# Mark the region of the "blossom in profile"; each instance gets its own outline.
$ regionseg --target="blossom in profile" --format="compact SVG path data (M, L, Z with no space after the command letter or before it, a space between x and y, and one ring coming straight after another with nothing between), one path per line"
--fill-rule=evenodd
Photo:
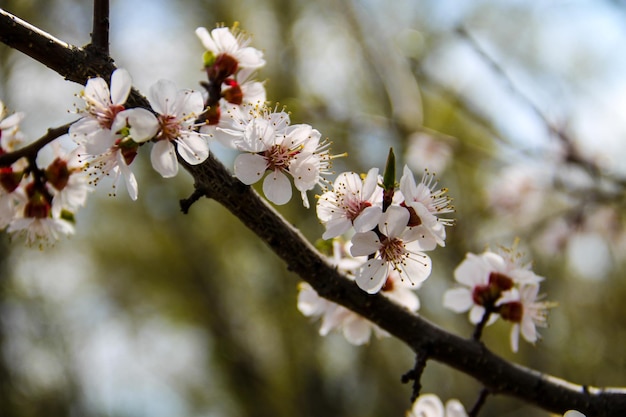
M535 274L528 264L523 263L521 254L516 249L517 241L513 248L501 248L497 253L488 250L479 255L469 253L454 272L455 279L461 286L446 291L443 298L443 306L459 314L469 310L469 318L472 323L492 324L498 317L513 323L510 340L512 349L515 353L518 349L520 332L524 339L533 344L539 339L536 327L545 327L548 309L554 307L555 303L540 301L539 287L544 278Z
M155 137L156 142L151 150L151 160L153 168L165 178L175 177L178 172L177 152L189 164L196 165L206 160L209 154L208 143L199 133L193 130L195 118L204 111L204 103L201 93L187 90L178 90L173 82L166 80L160 80L150 88L149 101L153 109L156 113L159 126L158 131Z
M406 208L394 205L389 207L380 218L378 225L378 232L370 231L355 234L352 239L352 246L350 250L353 256L368 256L368 261L357 271L356 280L359 287L370 294L378 293L385 283L392 270L398 271L401 280L407 280L412 286L417 286L428 278L431 272L431 260L424 252L420 242L421 232L408 226L410 214Z
M332 191L327 191L320 196L317 203L317 216L326 229L322 237L324 239L330 239L342 235L353 227L356 232L364 232L374 229L382 215L382 188L378 185L379 177L377 168L371 168L364 180L355 172L344 172L338 175L334 182Z
M80 155L85 152L83 144L68 153L63 152L59 147L55 147L55 158L47 167L44 172L48 189L52 196L52 213L54 217L60 217L64 211L72 214L85 205L88 195L93 189L89 182L84 165L81 161Z
M497 303L499 313L502 318L513 323L510 338L511 347L513 352L517 352L519 345L519 337L520 333L527 342L533 344L538 340L540 336L537 331L536 327L546 327L548 309L554 307L554 303L539 300L539 283L525 283L504 293Z
M430 249L434 249L437 245L441 246L445 246L445 242L446 234L445 227L453 224L453 220L445 217L439 217L443 214L454 212L454 209L451 204L451 199L447 195L447 188L437 189L438 182L435 179L435 175L426 171L419 183L416 183L412 171L405 165L400 182L400 190L405 199L402 205L409 209L410 215L409 226L423 230L422 247Z
M213 29L209 32L205 27L199 27L194 31L207 51L205 58L205 67L214 66L213 72L222 74L221 78L225 78L233 74L240 68L244 68L257 69L265 65L263 54L260 50L249 46L250 40L249 36L235 28L220 27Z
M436 394L422 394L414 402L411 410L406 413L406 417L467 417L468 415L463 405L457 399L451 399L446 402L445 406Z
M490 324L497 318L496 303L505 292L522 283L539 283L544 279L537 275L530 269L530 265L522 263L520 254L513 249L501 249L499 253L487 251L479 255L468 253L465 258L454 271L454 278L460 286L446 291L443 300L443 306L457 313L469 312L469 320L475 324L480 322L488 307L493 315L490 320Z
M22 143L23 139L22 135L20 133L19 125L26 115L22 112L18 112L8 115L8 110L2 101L0 101L0 154L13 151Z

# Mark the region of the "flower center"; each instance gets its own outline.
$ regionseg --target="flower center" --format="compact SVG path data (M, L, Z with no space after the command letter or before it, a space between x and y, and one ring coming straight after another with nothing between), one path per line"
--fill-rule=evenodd
M112 104L106 108L103 112L99 112L93 108L89 111L98 121L101 127L106 129L110 129L117 114L125 109L123 105L118 105Z
M299 152L299 150L293 150L281 145L277 144L272 146L264 152L262 153L266 160L267 164L269 170L279 170L283 171L287 170L291 161Z
M524 310L523 303L516 301L501 305L498 312L503 319L509 321L516 323L520 323L522 319Z
M156 140L174 140L180 136L180 124L175 116L167 115L159 115L158 120L161 128Z
M514 283L512 279L506 275L498 272L491 272L489 276L489 283L485 285L480 285L475 287L472 293L472 297L475 304L487 307L495 305L495 304L502 294L502 292L506 291L512 288Z
M361 212L372 205L369 201L362 201L358 199L349 199L345 205L345 211L348 219L352 221L356 219Z
M391 263L395 265L403 262L407 254L404 243L402 240L395 238L391 239L383 235L381 235L380 239L382 246L379 250L383 261Z

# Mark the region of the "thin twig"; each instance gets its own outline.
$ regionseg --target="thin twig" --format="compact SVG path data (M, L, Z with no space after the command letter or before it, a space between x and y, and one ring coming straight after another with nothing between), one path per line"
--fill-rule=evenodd
M29 158L34 160L37 154L43 147L59 137L67 133L70 126L75 122L70 122L55 128L49 128L46 134L34 142L22 148L12 152L0 155L0 166L3 167L9 166L18 160L23 157Z
M407 383L412 380L413 382L411 400L412 403L417 399L420 393L422 387L421 382L421 377L425 368L427 364L428 357L428 353L427 349L423 349L416 354L416 359L414 368L403 375L401 379L401 383Z
M490 396L491 392L491 391L486 388L483 388L480 393L478 398L472 409L468 412L468 417L477 417L489 394Z
M92 39L91 43L98 52L106 56L109 56L109 0L94 0L93 22L92 35Z

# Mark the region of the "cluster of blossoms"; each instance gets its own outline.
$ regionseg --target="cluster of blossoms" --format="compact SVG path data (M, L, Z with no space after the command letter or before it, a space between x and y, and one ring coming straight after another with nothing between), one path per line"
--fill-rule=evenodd
M468 312L471 323L484 325L494 323L498 317L513 323L510 339L512 351L518 350L520 332L525 340L534 344L539 338L536 327L546 327L547 310L555 305L553 303L540 301L539 291L540 283L543 279L532 271L529 264L524 264L520 253L513 248L500 248L498 252L487 251L479 255L468 253L465 259L454 271L455 280L462 286L448 290L443 296L443 306L459 313Z
M267 199L278 205L286 204L292 197L291 176L296 189L301 193L303 204L309 208L306 192L318 185L324 187L326 183L325 176L330 174L329 170L333 157L329 152L329 143L321 138L320 132L306 124L290 125L290 115L284 111L273 110L261 104L245 104L230 107L216 128L214 136L223 144L241 152L236 158L234 164L235 176L245 184L250 185L263 179L263 192Z
M383 177L379 176L377 168L373 168L363 177L353 172L339 173L331 189L318 198L317 214L325 229L323 238L332 241L333 251L332 263L349 278L355 280L360 288L372 294L379 292L410 311L416 312L421 305L415 292L431 273L431 260L424 252L445 244L445 226L450 225L453 220L437 217L453 211L445 189L437 189L433 175L427 173L418 184L409 168L406 166L397 191L394 179L388 187ZM372 331L379 337L388 335L383 330L359 315L339 305L320 297L310 285L302 283L298 298L298 308L304 315L321 319L320 335L326 335L332 330L342 331L347 340L352 344L359 345L369 341ZM340 243L346 234L351 234L350 246Z
M364 178L353 172L345 172L339 175L333 185L333 189L320 196L317 205L317 216L325 228L324 238L328 239L352 232L350 253L354 256L365 256L368 260L356 271L356 282L360 288L372 294L379 292L393 271L397 273L401 281L406 281L415 288L429 277L431 270L431 260L424 252L445 245L446 228L453 221L439 216L453 211L446 189L438 189L433 175L427 172L418 184L411 171L406 165L397 191L394 179L387 185L376 168L371 169Z
M250 37L238 30L236 25L231 29L224 27L219 27L209 31L203 27L196 28L196 34L206 49L203 59L204 67L209 81L201 83L207 91L208 96L206 101L207 109L200 118L207 123L203 131L211 132L221 119L221 115L226 107L237 106L248 103L263 103L267 100L264 84L253 79L255 72L265 65L262 52L249 46Z
M130 93L132 84L129 73L121 68L112 73L110 88L105 80L99 77L90 79L81 95L87 107L79 112L83 117L71 126L69 130L70 137L80 146L84 146L84 151L79 156L93 184L97 184L103 176L112 176L115 188L121 176L125 180L127 191L132 199L136 200L138 195L137 182L129 166L137 155L140 144L151 140L156 141L151 151L151 166L165 178L174 177L178 171L177 151L183 160L191 165L203 162L209 156L208 141L194 130L195 118L205 109L201 93L188 90L178 90L171 81L161 80L151 87L148 99L156 115L150 111L142 108L125 109L124 105Z
M388 333L373 323L354 312L340 305L320 297L314 289L307 283L300 283L297 306L300 312L306 316L321 320L321 325L319 331L320 335L325 336L334 330L342 332L347 341L355 345L361 345L367 343L370 339L372 332L378 337L389 337ZM382 294L410 311L415 312L419 309L420 303L416 294L406 281L402 281L396 271L392 271L381 291ZM349 278L354 280L355 272L367 261L366 257L352 257L347 250L346 244L339 239L332 239L332 256L328 260Z
M57 145L53 150L55 155L53 161L45 167L41 167L35 157L22 157L9 165L0 167L0 227L11 233L25 235L27 244L33 244L37 242L47 243L57 240L60 236L74 234L74 214L77 209L84 205L90 190L77 158L80 148L68 153L62 151ZM9 154L24 146L25 138L18 127L24 117L24 113L15 113L8 116L4 104L0 101L0 155Z

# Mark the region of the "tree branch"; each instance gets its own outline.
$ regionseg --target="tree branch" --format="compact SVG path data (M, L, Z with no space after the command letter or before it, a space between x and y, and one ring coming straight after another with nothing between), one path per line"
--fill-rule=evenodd
M184 164L194 178L196 190L223 205L267 244L280 257L286 262L288 268L310 284L321 296L344 306L370 320L407 344L416 353L428 351L430 358L446 364L478 380L493 394L503 394L516 397L552 412L563 413L570 409L576 409L590 416L626 416L626 388L589 388L567 382L509 362L490 351L481 343L451 334L380 295L370 295L359 289L354 282L346 278L324 259L306 239L252 189L233 177L221 163L211 156L203 164L193 166Z
M109 0L95 0L94 3L92 39L91 43L95 49L105 56L109 55Z
M320 295L352 310L375 323L405 343L417 353L427 351L430 357L477 379L492 393L510 395L550 411L560 413L574 408L589 416L609 417L626 415L626 389L608 389L585 387L567 382L509 362L490 351L480 343L451 334L380 295L368 295L329 264L299 232L283 219L281 215L250 188L239 181L212 155L204 163L194 166L183 164L195 180L193 198L186 201L186 211L202 195L217 201L237 217L285 261L289 269L311 284ZM67 79L83 84L89 76L101 74L109 75L115 67L111 60L62 42L0 9L0 41L23 52L54 70ZM147 106L147 101L138 93L134 92L135 105Z
M0 155L0 167L5 167L12 164L22 157L35 158L39 150L49 143L68 132L69 128L74 122L71 122L55 128L49 128L46 134L36 141L22 148L12 152Z

